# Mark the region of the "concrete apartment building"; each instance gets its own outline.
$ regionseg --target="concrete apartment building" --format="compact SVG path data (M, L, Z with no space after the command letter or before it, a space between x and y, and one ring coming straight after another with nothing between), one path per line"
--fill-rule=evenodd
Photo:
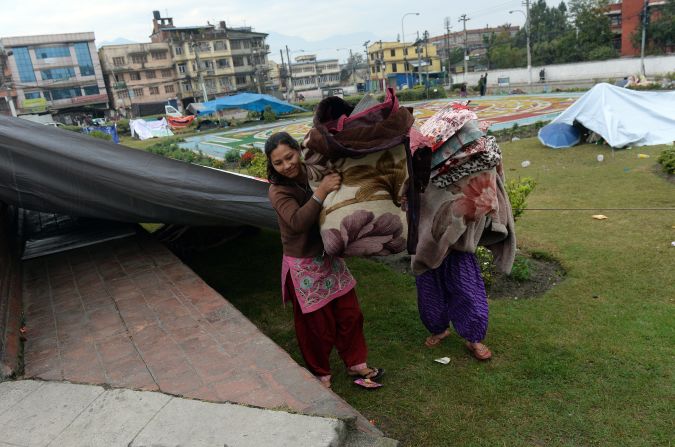
M328 87L335 87L340 85L340 67L338 59L331 59L317 60L316 55L310 54L298 56L294 59L297 62L290 64L293 90L297 93L311 92L312 90L317 92L316 96L320 96L322 89Z
M232 92L243 91L253 91L263 93L273 89L268 74L268 59L269 47L264 42L268 34L255 32L249 27L230 28L221 20L218 25L209 24L205 25L178 27L173 24L173 18L161 17L159 11L153 11L153 28L151 39L153 43L168 44L176 73L177 83L177 97L186 105L195 101L203 101L205 96L209 99Z
M109 45L99 48L99 56L107 89L109 93L113 108L122 116L138 116L164 112L164 105L170 102L175 103L179 89L176 79L176 71L172 58L171 49L168 43L142 43L140 44Z
M611 27L614 37L614 48L619 51L621 56L640 56L640 45L633 46L633 35L638 32L644 7L644 0L610 0L609 10L607 13L610 19ZM658 16L660 8L667 2L664 0L648 0L648 12L650 19L654 19ZM675 46L671 46L669 50L671 52L675 51Z
M441 61L437 54L436 48L430 41L426 44L420 42L417 46L412 42L384 42L380 41L371 44L367 47L370 82L369 90L382 90L385 86L400 89L407 86L411 87L420 82L420 75L422 81L439 79L443 77Z
M16 111L15 104L17 100L17 93L12 81L11 72L8 62L8 56L2 47L0 47L0 115L16 116Z
M4 80L5 88L15 99L15 106L18 114L39 113L48 111L60 117L62 121L69 123L78 115L84 113L102 116L104 111L108 108L108 98L95 44L95 36L93 32L74 33L0 38L0 46L3 54L4 64L11 77L11 81Z

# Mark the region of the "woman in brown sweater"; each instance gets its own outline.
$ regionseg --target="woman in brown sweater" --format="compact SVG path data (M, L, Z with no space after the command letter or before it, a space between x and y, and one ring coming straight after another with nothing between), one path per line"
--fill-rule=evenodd
M342 259L325 255L318 223L323 201L329 193L340 189L341 179L338 174L326 175L314 192L310 189L297 141L286 132L280 132L272 135L266 142L265 151L268 161L269 199L277 213L283 248L282 275L282 294L284 301L292 301L297 340L307 367L326 387L330 387L331 374L329 356L334 346L346 365L348 374L373 381L382 376L383 369L367 367L367 349L363 332L363 318L354 289L356 283Z

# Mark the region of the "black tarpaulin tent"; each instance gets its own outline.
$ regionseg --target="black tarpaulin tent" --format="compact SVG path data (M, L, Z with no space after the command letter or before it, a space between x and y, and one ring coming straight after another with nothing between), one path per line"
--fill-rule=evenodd
M155 222L202 226L217 225L250 225L277 229L276 216L267 198L268 183L245 176L177 161L143 151L128 148L85 135L10 117L0 116L0 201L25 209L126 222Z

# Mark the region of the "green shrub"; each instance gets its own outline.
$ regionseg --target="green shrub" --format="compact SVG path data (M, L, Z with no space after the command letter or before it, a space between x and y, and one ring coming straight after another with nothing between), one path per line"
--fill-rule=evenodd
M200 151L197 152L179 147L177 143L178 140L171 140L167 141L161 141L147 148L146 151L169 158L204 166L213 167L222 169L224 165L222 161L206 155Z
M121 119L116 122L117 131L119 135L130 135L130 131L129 120L127 119Z
M232 149L226 153L224 158L226 159L224 160L231 163L240 161L241 156L240 151L236 149Z
M110 141L112 140L112 136L108 133L97 130L96 130L89 132L89 134L87 135L97 138L105 140Z
M62 129L74 132L78 132L78 133L82 131L82 129L80 126L74 125L62 125L64 126L59 126L60 129Z
M661 152L657 161L662 165L663 170L667 173L671 175L675 174L675 147L669 148Z
M263 112L263 118L265 122L274 122L277 118L277 117L271 106L266 106Z
M264 179L267 178L267 160L265 155L261 152L255 153L248 168L248 173L249 175Z
M476 255L480 268L482 277L486 288L489 288L492 284L494 280L493 259L492 251L491 253L486 247L479 246L476 251Z
M532 192L536 185L536 181L532 178L528 177L524 177L516 180L511 180L507 182L506 189L512 209L514 220L517 220L523 213L526 208L526 200L529 194Z
M520 256L516 256L509 277L519 282L529 281L531 277L531 262L527 258Z

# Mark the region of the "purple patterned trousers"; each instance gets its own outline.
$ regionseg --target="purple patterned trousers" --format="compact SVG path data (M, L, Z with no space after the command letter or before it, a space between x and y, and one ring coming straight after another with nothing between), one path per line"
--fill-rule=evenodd
M416 277L416 281L418 296L418 308L421 320L427 329L434 335L443 333L451 323L458 334L467 340L475 343L483 340L487 331L488 319L488 308L487 297L484 284L475 254L471 253L452 251L438 268L426 272Z

